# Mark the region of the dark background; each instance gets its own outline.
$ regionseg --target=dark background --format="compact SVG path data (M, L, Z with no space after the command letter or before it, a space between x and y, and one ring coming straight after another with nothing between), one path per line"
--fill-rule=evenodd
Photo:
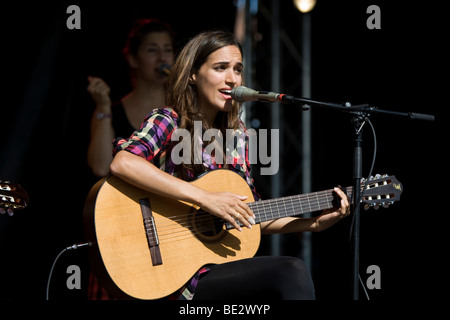
M120 52L133 20L140 17L160 17L171 23L176 32L178 47L197 33L210 28L233 29L236 7L230 1L162 1L135 2L131 1L103 2L73 1L16 3L8 2L2 6L3 17L1 23L3 67L1 119L0 179L20 183L30 194L29 207L13 216L0 215L0 298L6 300L44 300L49 272L56 255L67 246L83 241L82 210L87 193L96 180L89 172L86 161L90 117L94 107L86 91L88 74L102 77L111 85L113 100L118 99L129 91L128 70ZM448 32L443 5L435 3L424 5L416 1L319 1L312 14L312 98L319 101L363 103L394 111L435 114L436 122L415 121L377 115L372 117L378 140L378 150L374 172L394 174L404 185L401 201L386 209L363 212L361 216L361 277L364 283L368 276L366 269L370 264L381 267L381 289L368 292L373 301L394 301L407 299L434 300L442 297L437 288L446 288L445 253L444 249L446 210L444 187L444 151L448 144L444 128L445 110L449 107L444 93L448 82L447 53L446 43ZM313 190L320 190L352 184L353 128L348 114L315 108L311 111L313 120ZM326 231L313 235L313 274L318 299L328 301L351 300L351 249L348 241L351 218ZM50 290L50 300L84 300L89 267L84 249L63 254L56 264ZM258 14L258 31L263 37L257 44L255 89L270 90L270 24ZM281 87L289 94L300 96L300 69L282 44ZM300 52L301 15L289 1L280 1L281 26ZM83 281L81 290L68 290L65 283L67 267L72 264L80 265ZM302 112L298 106L283 106L284 125L299 130ZM66 9L72 3L81 7L81 30L68 30ZM376 3L381 9L381 30L368 30L366 7ZM289 144L280 159L286 175L302 163ZM373 148L371 129L364 129L364 175L368 174ZM298 255L301 249L299 236L283 236L283 254ZM270 128L269 104L256 104L252 115L261 121L261 128ZM267 177L254 176L262 196L268 196ZM284 188L285 195L300 193L300 183L295 187ZM261 253L267 252L268 240L263 238ZM270 1L260 1L260 5L270 9Z

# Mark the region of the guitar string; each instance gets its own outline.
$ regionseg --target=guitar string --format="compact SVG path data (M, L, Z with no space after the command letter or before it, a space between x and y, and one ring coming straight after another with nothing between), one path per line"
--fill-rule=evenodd
M180 240L180 237L187 235L186 236L190 237L193 233L194 235L205 234L205 232L210 232L217 229L217 227L221 227L219 233L224 229L224 225L229 222L224 221L222 222L215 219L211 217L205 217L203 218L196 219L196 223L194 227L190 222L179 224L172 222L171 225L166 225L166 227L162 228L157 225L157 234L150 232L149 235L152 241L156 242L157 240L161 243L167 243L171 240ZM207 222L206 224L203 222Z
M197 224L197 228L195 228L190 224L184 227L180 225L174 224L170 232L163 233L163 231L160 231L158 233L158 239L156 239L156 234L149 233L150 241L162 243L168 243L174 241L184 240L190 238L192 234L202 234L205 232L211 231L211 229L209 228L203 230L201 225ZM165 241L167 240L173 240L171 241ZM169 229L165 229L167 230L163 230L166 231Z
M217 227L221 226L219 233L223 231L226 225L230 225L231 223L211 215L202 209L196 211L195 224L194 228L192 218L194 218L192 212L186 214L169 217L164 217L168 220L162 224L161 221L155 221L156 233L152 232L148 233L150 241L157 241L164 243L168 243L176 241L180 241L192 238L192 234L202 234L206 237L212 237L203 233L212 231L211 226ZM273 210L275 206L279 210L279 205L283 206L287 216L306 213L316 210L316 205L318 210L324 209L332 207L332 203L336 198L332 193L332 189L300 195L296 195L274 199L269 199L255 202L247 203L252 209L257 217L262 217L267 218L270 214L273 218ZM347 187L346 190L349 198L352 199L352 187ZM306 201L310 209L305 212L302 208L306 205ZM206 213L207 215L199 217L197 216ZM314 210L310 207L312 202ZM207 228L203 229L206 224L207 221ZM317 198L321 195L321 200ZM148 231L153 231L150 227ZM321 207L325 204L326 208ZM290 209L286 207L290 205ZM269 210L269 214L265 210ZM237 221L241 226L241 222ZM313 197L317 199L311 199Z
M335 198L331 193L331 196L329 190L326 191L322 191L305 195L301 195L291 196L275 199L271 199L260 201L248 203L248 205L252 208L254 212L260 214L259 210L260 211L264 211L264 215L267 216L265 212L267 207L273 212L274 203L278 209L280 212L278 204L282 204L284 207L284 211L289 212L288 215L294 212L301 211L297 214L304 213L324 209L332 207L332 202ZM175 221L176 222L185 220L186 217L192 217L192 212L182 215L178 215L169 217L165 217L168 222L166 223L170 224ZM305 212L303 209L305 198L308 202L308 206L310 209ZM311 208L311 198L312 194L316 196L316 200L312 199L313 203L314 209ZM319 193L325 194L321 196L322 201L317 198ZM206 213L201 209L196 212L201 213ZM326 208L321 207L325 204ZM211 216L205 216L209 219ZM288 207L290 203L290 209Z
M273 212L274 202L270 203L271 202L265 203L258 201L259 202L249 203L250 207L254 206L253 210L258 219L258 217L268 218L266 217L270 216L264 211L269 210ZM287 216L311 212L310 210L304 210L304 205L298 204L288 203L285 201L281 203L284 207L283 213L285 211ZM158 225L158 229L162 230L166 224L171 225L173 222L178 223L184 222L186 218L190 219L192 216L192 212L187 214L169 217L166 216L167 222L163 223L159 222ZM327 197L321 201L315 201L312 211L327 209L332 207L331 202L335 197ZM197 222L203 219L211 219L210 215L203 217L198 217L196 220ZM198 210L196 215L206 212L202 210Z
M173 219L167 222L165 227L161 227L161 224L156 223L157 225L157 230L158 238L159 242L169 243L165 240L170 240L179 241L181 236L186 235L189 237L193 234L202 234L213 229L209 227L205 230L201 230L201 227L204 227L204 222L208 222L209 226L213 225L215 230L216 227L222 226L222 230L225 224L229 224L229 221L217 221L213 216L209 215L210 216L200 217L195 219L196 227L192 226L192 222L186 221L186 219L177 219ZM321 201L322 204L325 203L330 207L330 200L334 200L334 197L327 197L328 201ZM153 241L156 241L156 235L153 237L151 233L149 234ZM292 210L292 215L297 214L296 211ZM207 213L204 211L200 211L200 210L196 213ZM296 205L296 207L301 209L301 204L300 206ZM192 214L184 215L192 217ZM258 213L258 212L255 212L255 216ZM267 216L266 212L263 214ZM176 223L179 222L185 222L183 223ZM290 212L287 209L286 212ZM238 222L240 225L242 224ZM201 225L203 222L203 226Z
M327 194L333 190L328 190L310 194L316 196L316 198L321 193L325 194L321 196L322 200L316 201L318 200L312 200L314 208L313 210L304 210L304 206L307 204L301 203L307 201L311 204L311 197L305 195L297 196L292 196L276 199L272 199L248 203L249 207L254 211L255 215L264 215L264 219L268 217L266 210L271 211L269 212L271 215L275 205L279 208L279 204L284 207L284 211L289 212L288 216L289 215L301 214L318 210L326 209L332 207L330 201L332 201L336 198L331 194ZM170 221L167 223L171 223L172 221L179 222L185 220L186 217L192 217L192 212L187 214L169 217L165 217ZM203 213L204 211L200 210L197 212ZM209 216L206 217L209 219ZM324 208L323 206L327 206Z
M201 224L205 219L209 220L207 225L221 226L219 233L223 231L224 224L230 223L226 221L218 221L211 216L204 216L206 217L196 219L196 227L192 227L192 223L188 222L184 227L183 224L178 224L172 220L165 224L170 224L172 228L160 228L158 224L158 239L160 242L167 243L175 241L179 241L191 238L191 234L202 234L205 232L210 232L212 229L208 226L206 230L201 230ZM334 200L334 197L327 197L327 205L331 206L330 200ZM153 241L156 241L156 237L152 237L152 235L150 235ZM206 213L205 211L201 211L197 211L201 213ZM192 217L192 213L188 215ZM215 222L211 224L211 220ZM237 223L241 224L240 222ZM292 211L295 212L295 210Z
M202 234L205 232L210 232L212 229L209 227L205 230L201 230L201 223L198 222L205 219L209 220L208 225L211 226L211 220L213 220L215 226L221 226L221 230L213 236L218 234L223 231L224 225L230 222L224 221L217 221L210 216L205 217L196 219L197 224L195 225L198 227L192 227L192 224L188 222L186 226L183 226L172 221L171 223L173 227L170 229L166 228L162 228L159 233L159 241L164 243L164 244L176 241L180 241L190 239L192 238L192 234ZM327 197L328 201L327 205L331 205L330 201L334 200L334 197ZM198 212L203 213L207 213L204 211L199 210ZM162 233L165 231L169 231L171 230L173 231L166 233ZM213 237L207 235L205 237ZM173 232L174 229L178 231ZM155 240L155 238L152 239Z
M211 224L215 229L220 226L222 232L226 224L230 225L230 222L220 219L209 214L205 216L195 218L195 226L194 228L191 221L193 217L192 213L165 218L168 221L164 223L157 222L157 229L158 239L156 239L156 234L151 232L149 235L151 241L157 241L165 243L190 239L193 234L203 234L212 231ZM256 202L248 203L258 217L263 216L267 219L266 206L273 218L273 208L275 204L279 212L279 204L283 205L287 216L314 211L316 210L315 204L318 210L324 209L332 207L332 202L336 197L331 193L332 189L328 190L299 195L290 196L276 199L270 199ZM350 200L352 196L352 187L347 187L346 190ZM310 210L303 211L303 204L307 200ZM207 213L205 210L197 210L196 215ZM208 225L205 231L201 227L205 227L205 221ZM286 208L290 200L290 209ZM326 204L326 208L322 208L322 204ZM241 227L242 225L241 221L237 221ZM313 203L313 207L311 207L311 200ZM321 193L321 200L318 198ZM315 196L316 199L310 199ZM301 212L297 212L299 208ZM212 237L207 235L205 237Z
M283 202L284 210L279 210L279 205L277 211L281 211L286 212L286 216L308 213L313 211L326 209L332 207L330 202L335 198L328 198L313 204L314 210L303 210L305 209L304 205L300 204L296 204ZM249 203L249 205L257 217L257 221L259 217L266 218L272 214L274 203L263 203L259 201L257 202ZM159 228L163 227L167 224L171 225L170 224L179 222L180 223L192 217L193 213L191 213L169 217L165 217L167 220L167 222L159 223ZM195 221L200 221L203 219L212 219L210 215L203 217L198 217ZM198 210L196 214L208 213L206 211L202 210ZM270 210L269 214L264 211ZM278 215L275 217L279 217ZM256 204L258 205L251 205Z
M310 196L302 195L296 195L275 199L271 199L259 201L255 202L247 203L254 212L260 210L266 211L267 206L272 212L275 205L282 204L286 209L286 203L291 202L287 205L294 206L293 202L304 202L306 201L311 202ZM321 210L324 204L328 206L330 201L334 200L334 196L327 193L333 190L327 190L311 194L315 195L321 193L325 193L325 198L322 194L322 200L318 201L316 200L312 200L314 205L317 204L318 207L317 210ZM299 214L303 213L312 212L309 210L303 210L304 203L295 203L295 211L300 210ZM184 218L192 215L192 213L187 213L189 214L172 216L166 218L176 222L176 218L181 218L182 221ZM258 208L262 206L262 209Z
M201 226L197 225L197 229L191 225L186 227L176 226L171 232L167 233L158 233L158 237L159 243L166 244L175 241L179 241L188 239L192 237L192 235L202 235L206 238L210 238L216 236L225 230L223 224L221 229L216 231L219 231L213 235L205 235L205 232L209 232L213 230L210 227L205 225ZM174 232L173 230L178 230Z

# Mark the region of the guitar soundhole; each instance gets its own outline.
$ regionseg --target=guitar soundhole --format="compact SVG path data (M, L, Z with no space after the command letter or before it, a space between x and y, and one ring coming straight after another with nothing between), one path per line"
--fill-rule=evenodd
M212 215L207 212L200 210L193 213L193 225L195 233L201 240L208 241L216 241L221 238L224 234L224 222L220 219Z

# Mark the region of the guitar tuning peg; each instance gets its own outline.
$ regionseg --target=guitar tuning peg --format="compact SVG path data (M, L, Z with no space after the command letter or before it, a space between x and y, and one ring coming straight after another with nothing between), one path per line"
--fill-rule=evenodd
M375 177L375 179L377 179L381 178L381 175L380 174L376 174Z
M385 173L385 174L382 175L383 178L390 176L389 175Z
M374 208L374 210L379 210L379 205L375 205Z
M366 211L370 209L370 205L369 204L365 204L364 206L364 210L366 210Z

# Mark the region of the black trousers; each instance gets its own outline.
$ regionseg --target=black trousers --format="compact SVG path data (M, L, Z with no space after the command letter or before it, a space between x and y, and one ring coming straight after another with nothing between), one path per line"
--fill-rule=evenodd
M266 256L262 257L256 257L248 259L211 266L209 272L200 277L193 300L247 299L245 300L258 299L285 300L315 300L315 295L312 279L302 260L294 257Z

